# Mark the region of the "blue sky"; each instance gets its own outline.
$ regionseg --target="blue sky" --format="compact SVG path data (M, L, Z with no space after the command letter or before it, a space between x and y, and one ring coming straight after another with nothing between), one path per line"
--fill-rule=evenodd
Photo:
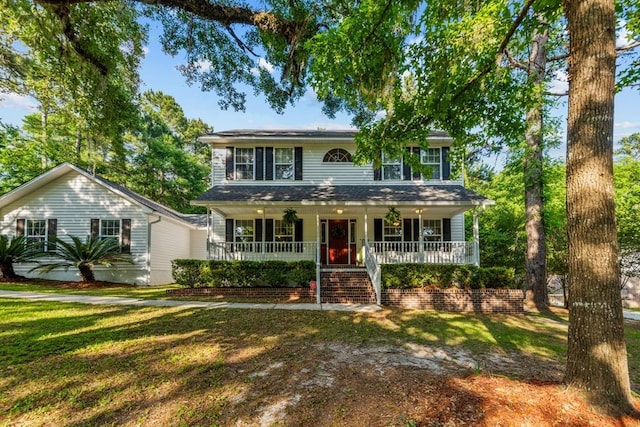
M332 120L322 114L321 106L311 90L294 106L289 106L281 116L271 110L263 98L253 96L252 91L247 90L247 103L245 112L236 112L232 110L222 111L218 105L218 98L212 93L202 92L198 85L188 86L183 76L177 71L176 66L182 63L183 57L172 58L162 52L157 39L157 31L152 31L141 71L143 84L141 90L153 89L161 91L174 97L182 107L189 118L200 118L219 131L239 128L266 129L282 128L327 129L342 129L350 127L350 118L342 113ZM614 141L635 132L640 132L640 94L637 89L627 89L616 96L614 135ZM24 115L35 111L33 100L10 94L0 94L0 118L3 122L18 125ZM566 104L555 112L562 117L566 113ZM552 153L558 157L563 155L564 147Z

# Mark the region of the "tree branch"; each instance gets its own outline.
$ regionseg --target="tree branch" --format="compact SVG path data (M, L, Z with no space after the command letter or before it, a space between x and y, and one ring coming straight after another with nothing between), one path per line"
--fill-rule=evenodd
M527 71L528 71L529 67L524 63L515 59L510 53L508 49L504 49L504 53L512 67L514 68L521 69Z
M640 46L640 41L637 41L635 42L624 46L616 47L616 52L623 52L627 51L632 50Z
M523 6L520 12L512 24L499 46L497 54L497 59L501 58L511 38L523 20L527 16L528 12L535 0L528 0ZM451 99L454 101L464 94L464 93L480 79L489 73L496 65L497 61L494 61L474 76L461 88L457 91Z

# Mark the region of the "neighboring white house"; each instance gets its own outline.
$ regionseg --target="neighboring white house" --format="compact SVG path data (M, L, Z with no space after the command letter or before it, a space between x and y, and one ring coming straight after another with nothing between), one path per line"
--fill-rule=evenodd
M64 163L0 197L0 233L7 235L23 235L31 239L41 241L46 249L48 240L53 236L63 239L69 234L84 238L91 234L101 237L117 238L121 245L121 252L131 254L134 264L123 263L111 268L95 267L96 279L116 282L149 285L172 283L171 260L178 258L207 258L206 216L182 214L150 200L134 192L68 163ZM29 277L39 277L60 280L81 280L76 269L54 271L48 274L27 272L34 264L17 264L15 269L17 274Z
M432 132L428 140L428 148L408 147L431 171L430 176L423 176L400 159L383 158L381 168L375 170L371 164L360 166L351 161L356 149L354 131L232 130L204 135L199 139L212 145L212 187L192 203L207 207L209 214L209 259L303 259L314 260L319 269L360 264L365 264L374 282L380 264L401 262L479 264L477 215L474 215L474 235L472 240L465 239L464 212L483 208L493 202L465 188L462 179L452 176L448 155L453 140L444 132ZM295 210L299 220L293 224L283 221L283 214L286 209ZM391 206L401 214L399 220L391 223L384 220Z

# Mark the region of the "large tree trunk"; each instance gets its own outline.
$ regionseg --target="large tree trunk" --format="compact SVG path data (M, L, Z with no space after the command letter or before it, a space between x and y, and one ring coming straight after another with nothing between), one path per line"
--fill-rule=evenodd
M569 256L569 323L566 382L585 391L593 404L614 414L632 413L632 407L619 282L618 253L614 205L613 174L613 128L615 61L615 19L614 0L566 0L564 4L570 38L568 135L567 154L567 225Z
M546 250L543 214L543 183L542 179L543 169L543 95L545 81L546 57L546 51L545 46L548 39L548 29L541 33L535 32L533 36L532 48L529 60L529 79L536 89L534 105L528 110L526 118L527 127L525 132L526 146L524 161L525 197L525 223L527 239L526 262L526 290L527 300L534 303L539 310L548 310L548 296L546 278Z

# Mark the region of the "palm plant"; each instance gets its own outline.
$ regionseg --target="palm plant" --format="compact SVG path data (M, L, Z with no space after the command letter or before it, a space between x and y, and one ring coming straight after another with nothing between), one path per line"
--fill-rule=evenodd
M0 271L4 278L13 279L18 278L14 270L13 265L15 263L30 261L42 255L41 248L37 245L23 237L15 237L11 239L4 235L0 235Z
M67 270L71 267L78 268L83 280L87 282L95 281L93 270L94 265L102 265L108 267L112 266L114 262L124 262L131 263L133 262L130 256L121 254L119 243L114 239L109 238L103 239L91 236L87 237L84 243L80 238L75 236L70 236L71 242L64 241L57 238L53 239L56 246L56 251L46 254L58 260L41 264L33 268L31 271L38 271L49 272L55 269L62 268Z

